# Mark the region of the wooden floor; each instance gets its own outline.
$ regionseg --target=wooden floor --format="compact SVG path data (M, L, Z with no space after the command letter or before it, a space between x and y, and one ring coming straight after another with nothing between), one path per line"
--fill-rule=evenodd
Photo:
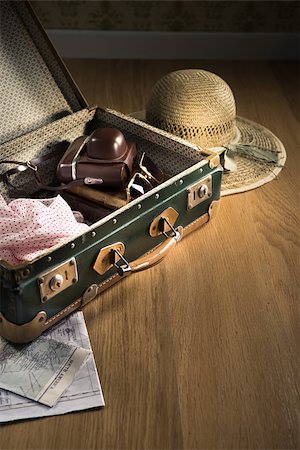
M166 73L179 68L200 67L215 72L225 79L235 94L238 114L258 122L272 130L284 142L288 157L286 166L276 180L254 191L223 198L219 215L208 225L183 240L166 260L148 271L128 277L86 307L85 316L107 406L102 409L6 425L0 428L0 449L296 449L300 448L300 391L299 372L300 365L299 232L299 180L300 158L299 123L300 116L299 73L294 63L237 62L89 61L71 60L67 65L90 104L106 105L125 112L137 111L144 108L153 83Z

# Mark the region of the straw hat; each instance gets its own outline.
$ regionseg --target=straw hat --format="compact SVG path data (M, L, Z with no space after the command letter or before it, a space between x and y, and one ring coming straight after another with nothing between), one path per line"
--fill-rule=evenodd
M283 145L280 141L272 132L260 125L247 119L236 116L236 109L234 97L230 88L223 79L209 71L194 69L176 71L165 76L156 83L153 89L148 103L146 112L138 117L150 124L169 132L198 145L221 153L224 167L224 173L222 185L222 195L226 195L246 191L262 185L274 179L283 167L286 159L286 153Z

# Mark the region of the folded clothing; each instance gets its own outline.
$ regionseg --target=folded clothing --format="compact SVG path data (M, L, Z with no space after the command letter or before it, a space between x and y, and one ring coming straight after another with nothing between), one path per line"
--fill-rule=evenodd
M4 260L12 265L35 259L50 248L80 234L88 229L88 225L80 223L83 219L82 215L77 212L73 212L65 200L59 195L53 198L47 199L32 199L22 198L14 200L7 204L3 197L0 194L0 260Z

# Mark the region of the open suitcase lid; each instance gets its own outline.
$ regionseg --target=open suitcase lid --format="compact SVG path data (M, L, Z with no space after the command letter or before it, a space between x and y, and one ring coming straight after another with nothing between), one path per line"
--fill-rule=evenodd
M1 100L0 119L0 144L35 130L56 120L87 107L87 103L80 92L47 36L41 25L34 14L28 2L22 1L0 1L0 15L1 32L0 61L1 72L0 83Z

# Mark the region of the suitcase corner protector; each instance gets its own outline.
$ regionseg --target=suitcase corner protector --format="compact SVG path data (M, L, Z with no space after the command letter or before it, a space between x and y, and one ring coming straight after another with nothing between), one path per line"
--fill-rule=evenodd
M213 219L218 213L220 206L220 200L221 199L212 201L209 207L208 213L209 215L209 220Z
M31 321L24 324L19 325L9 321L5 317L1 312L0 315L0 335L9 341L18 344L22 343L27 343L32 341L42 333L46 328L46 321L47 317L46 312L40 311Z

